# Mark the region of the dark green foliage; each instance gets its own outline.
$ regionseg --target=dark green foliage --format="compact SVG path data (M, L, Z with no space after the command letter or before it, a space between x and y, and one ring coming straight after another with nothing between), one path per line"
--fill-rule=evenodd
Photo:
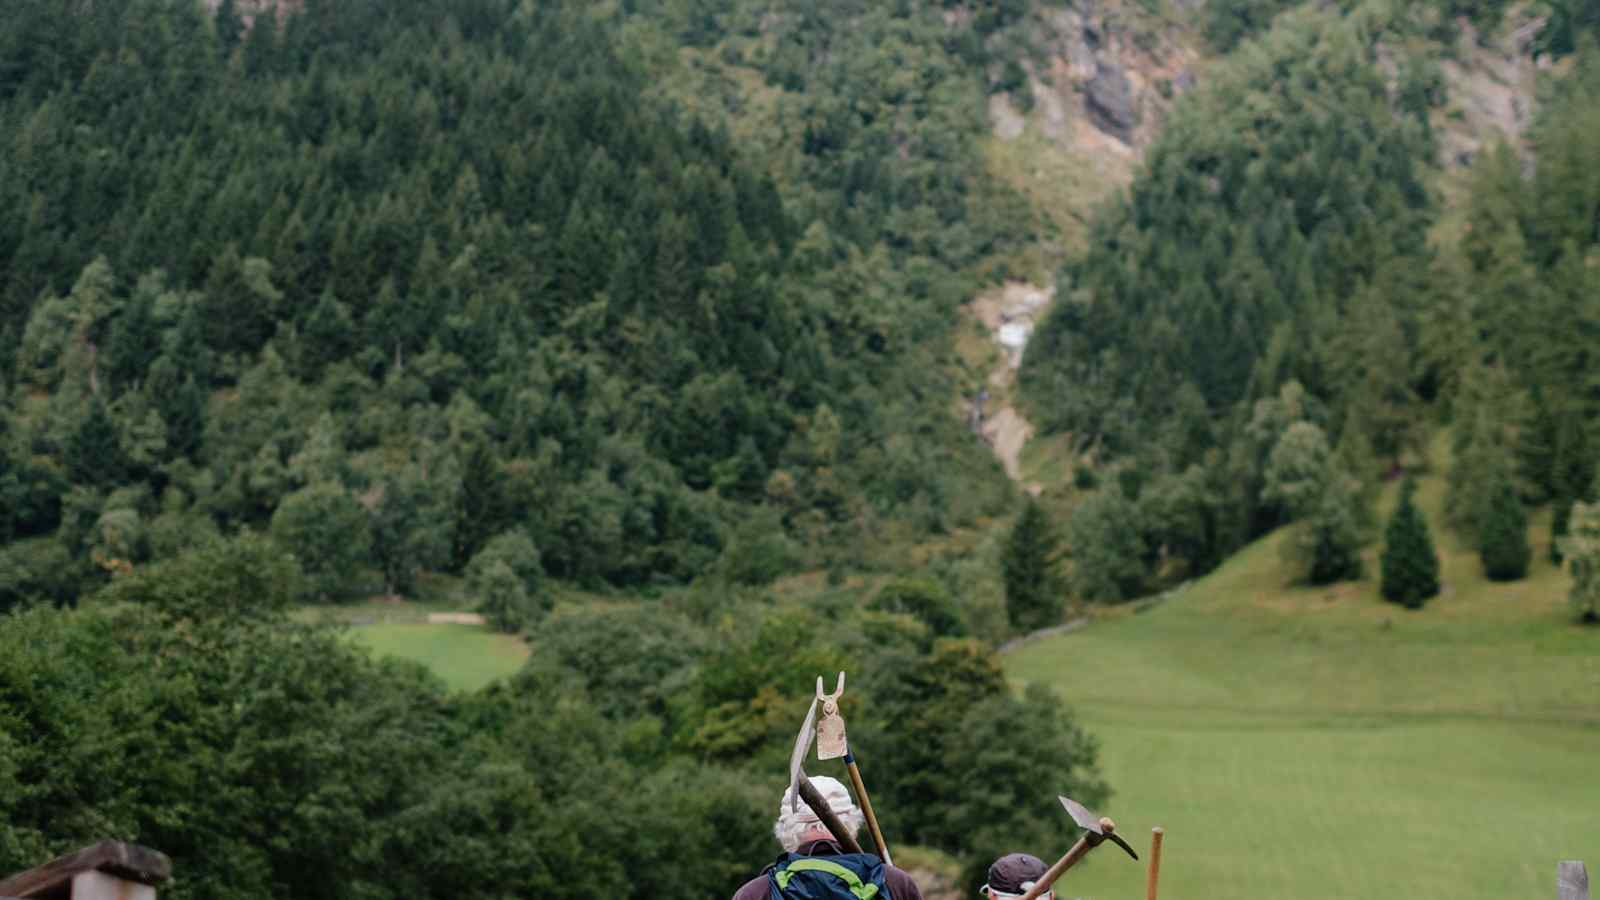
M1550 561L1559 566L1564 562L1562 546L1564 539L1570 534L1571 515L1576 501L1569 497L1559 497L1552 504L1551 540L1549 550Z
M1139 510L1119 487L1104 487L1088 497L1073 511L1068 527L1068 542L1072 559L1071 584L1075 595L1089 601L1116 602L1140 595L1146 576L1146 554L1145 527L1139 516Z
M1500 581L1520 579L1527 574L1532 555L1527 536L1527 516L1513 481L1507 476L1503 476L1494 483L1481 511L1477 528L1479 553L1487 578Z
M1381 557L1381 593L1388 600L1413 609L1421 608L1428 600L1439 592L1439 561L1432 542L1426 519L1413 501L1415 483L1409 476L1401 487L1400 500L1386 528L1384 550Z
M548 604L539 552L530 539L518 530L495 536L472 559L465 570L468 591L476 597L479 609L499 631L517 632L537 621L547 609Z
M1573 53L1583 45L1584 39L1600 33L1600 7L1586 0L1548 0L1543 4L1549 12L1549 20L1537 36L1536 45L1541 51L1557 56L1561 56Z
M1220 563L1235 541L1230 531L1234 521L1226 506L1229 499L1226 485L1221 482L1222 471L1194 465L1181 473L1165 473L1144 490L1137 505L1137 520L1143 526L1145 547L1183 566L1184 574L1196 574L1208 571Z
M427 522L449 535L442 562L430 537L417 563L461 570L491 536L514 526L530 533L553 577L627 585L689 580L711 567L781 473L807 487L789 496L779 533L736 549L743 580L762 581L824 543L849 547L856 530L903 519L932 532L999 509L1005 485L959 428L926 426L942 418L942 346L977 262L1016 227L975 209L984 68L958 66L937 8L862 9L846 1L781 17L780 53L759 63L770 77L794 67L797 121L768 159L748 160L725 124L741 113L741 99L713 91L691 119L651 86L679 82L618 49L628 33L698 34L709 46L753 27L767 12L743 0L631 5L614 17L592 17L586 4L408 0L383 7L321 3L285 15L281 29L241 27L245 12L225 3L214 17L154 0L97 6L94 27L61 31L62 0L25 0L4 9L6 59L0 86L0 203L26 213L0 225L0 357L31 386L80 389L98 348L100 397L115 429L95 414L82 436L55 449L75 483L100 486L145 479L155 496L175 474L223 528L266 525L284 498L304 485L288 465L313 421L333 414L347 451L374 460L344 486L360 494L394 479L396 460L418 460L449 444ZM806 425L825 406L849 437L824 461L808 453ZM1027 9L987 10L973 26L1004 45ZM371 561L402 585L393 536L377 534ZM160 422L165 445L128 443L120 466L109 442ZM27 441L64 444L73 436L27 420ZM911 86L891 84L894 72L925 71ZM908 56L878 53L891 34ZM391 505L390 521L417 520Z
M372 554L382 573L387 594L410 593L420 570L441 565L448 551L448 535L445 522L440 514L435 486L416 470L407 469L382 479L363 499L369 513Z
M708 652L707 639L687 621L669 611L647 605L635 605L612 609L578 608L561 610L539 624L531 634L536 656L562 671L571 672L587 691L599 712L607 718L626 723L653 716L659 728L688 679L692 666Z
M141 567L114 580L101 594L104 599L149 608L169 620L218 621L226 623L276 621L300 595L302 572L296 560L265 536L247 533L228 539L213 539L201 542L173 558Z
M944 586L928 578L902 578L885 585L873 598L871 608L882 611L908 614L927 625L932 635L938 637L961 637L966 635L967 629L955 600Z
M1057 696L1038 685L1019 698L1010 692L992 654L974 641L937 641L931 654L898 669L875 697L874 711L881 723L864 728L852 724L852 735L879 758L894 764L874 767L873 797L878 808L919 809L918 816L896 815L887 840L935 846L960 846L969 870L986 866L1001 852L1021 846L1042 846L1053 840L1049 806L1058 790L1088 804L1101 805L1110 792L1094 771L1097 744L1078 727ZM1052 785L1041 797L1037 785Z
M1595 466L1589 447L1585 423L1580 415L1565 416L1557 430L1556 445L1550 481L1553 495L1550 553L1551 562L1562 563L1561 549L1562 539L1568 534L1570 514L1575 503L1590 500L1594 482Z
M1347 478L1338 477L1326 489L1306 520L1296 527L1301 530L1293 542L1306 570L1308 583L1315 585L1358 579L1362 573L1361 548L1365 541L1362 531L1362 516L1358 507L1359 495Z
M1063 584L1057 568L1060 542L1048 514L1036 500L1029 497L1008 536L1001 561L1007 616L1013 629L1026 632L1056 624L1060 619L1063 608Z
M85 403L86 411L68 438L62 454L68 476L76 483L88 485L118 485L128 476L128 462L119 441L116 426L99 397L92 397Z
M280 503L271 520L271 533L275 541L294 556L306 578L305 584L311 598L322 600L339 599L341 588L351 583L353 574L366 562L370 544L368 514L345 488L330 482L319 482L289 495Z
M1232 49L1241 41L1267 28L1276 14L1294 5L1293 0L1215 0L1206 5L1205 36L1215 49L1225 53Z
M980 704L961 720L959 731L947 749L964 762L963 769L976 784L1001 785L1001 790L975 792L950 804L943 822L962 838L967 851L962 883L980 883L990 862L1017 847L1045 847L1059 841L1059 832L1052 833L1050 818L1055 812L1051 791L1029 790L1028 785L1061 784L1073 799L1102 808L1113 792L1094 772L1099 743L1076 724L1073 713L1056 694L1042 685L1032 684L1020 698ZM1013 739L995 740L999 734Z
M0 611L35 603L42 603L65 606L75 602L89 576L86 562L75 560L69 548L62 542L52 537L16 540L0 548Z

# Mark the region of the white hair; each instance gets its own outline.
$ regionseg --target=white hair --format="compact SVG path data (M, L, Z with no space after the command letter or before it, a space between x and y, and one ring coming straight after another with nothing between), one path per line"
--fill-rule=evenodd
M786 789L773 830L774 835L786 852L795 852L801 847L818 840L837 840L803 798L795 810L791 811L792 788ZM811 776L809 780L818 793L827 801L829 807L854 838L864 823L864 816L851 799L847 789L837 780L827 776Z

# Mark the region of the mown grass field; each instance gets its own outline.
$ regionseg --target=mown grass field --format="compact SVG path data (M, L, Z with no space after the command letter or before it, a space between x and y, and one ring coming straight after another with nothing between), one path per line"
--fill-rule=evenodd
M1547 561L1548 527L1535 525L1535 567L1526 581L1496 586L1482 579L1475 554L1441 529L1439 482L1430 479L1418 492L1443 559L1444 592L1420 612L1409 612L1378 598L1375 547L1366 581L1323 589L1290 587L1279 534L1253 545L1186 591L1145 613L1111 616L1081 630L1020 648L1005 660L1013 680L1051 684L1075 705L1081 722L1102 740L1102 769L1117 792L1108 810L1142 852L1153 824L1167 828L1161 895L1166 900L1282 898L1541 898L1553 896L1557 860L1579 858L1600 869L1600 629L1575 626L1566 602L1567 576ZM1100 851L1057 888L1062 897L1142 897L1144 865ZM1048 857L1065 848L1027 848Z
M475 690L495 679L511 675L521 667L529 652L527 645L518 637L496 633L482 626L450 624L401 623L353 626L348 632L352 639L370 648L375 655L394 656L421 662L455 690Z

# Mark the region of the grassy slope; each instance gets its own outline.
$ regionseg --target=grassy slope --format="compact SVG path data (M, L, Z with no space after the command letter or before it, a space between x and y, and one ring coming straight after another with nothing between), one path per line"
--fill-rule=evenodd
M406 623L402 624L377 624L353 628L350 632L352 639L370 648L375 654L397 656L423 663L451 687L458 690L474 690L498 678L509 676L520 668L529 654L529 647L518 637L495 633L481 626L445 624L439 625Z
M1600 808L1600 781L1592 777L1600 738L1600 631L1573 626L1565 604L1567 578L1542 556L1548 529L1537 528L1535 570L1525 582L1495 586L1482 580L1475 555L1450 535L1435 535L1444 561L1445 592L1418 614L1381 602L1374 579L1330 589L1288 588L1277 535L1251 546L1210 576L1148 614L1123 616L1019 650L1006 661L1014 679L1054 684L1075 704L1084 723L1103 740L1103 765L1117 792L1111 811L1142 846L1155 823L1169 829L1162 895L1167 900L1203 897L1449 897L1456 900L1549 895L1557 860L1600 854L1594 816ZM1142 886L1143 867L1106 855L1064 882L1062 896L1133 896ZM1436 524L1443 485L1425 480L1418 497Z
M360 601L352 598L346 603L307 605L293 613L298 621L348 625L351 639L369 648L375 655L400 657L422 663L455 690L473 690L518 671L529 655L529 648L520 637L495 633L487 627L451 624L428 624L429 613L470 611L478 605L463 590L461 579L436 574L423 577L414 598L395 601Z

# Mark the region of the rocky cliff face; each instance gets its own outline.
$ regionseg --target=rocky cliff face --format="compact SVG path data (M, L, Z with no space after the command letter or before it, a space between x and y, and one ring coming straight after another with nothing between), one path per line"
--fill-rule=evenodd
M1182 4L1176 7L1177 20L1159 18L1120 0L1086 0L1069 8L1039 9L1035 15L1035 46L1042 51L1028 66L1030 97L1036 108L1031 118L1047 138L1065 148L1135 160L1157 135L1174 99L1194 84L1200 56L1197 31L1185 21ZM990 103L997 136L1005 139L1019 134L1021 98L1002 94Z
M1547 19L1524 8L1497 34L1484 36L1463 19L1453 57L1439 63L1448 96L1445 105L1433 115L1434 126L1439 138L1440 165L1449 168L1468 166L1480 151L1502 138L1518 146L1536 110L1538 72L1549 66L1549 59L1536 59L1532 52L1533 40Z

